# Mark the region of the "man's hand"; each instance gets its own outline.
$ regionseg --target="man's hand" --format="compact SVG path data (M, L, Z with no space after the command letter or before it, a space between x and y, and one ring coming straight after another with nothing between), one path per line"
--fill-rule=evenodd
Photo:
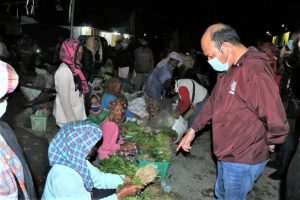
M176 150L177 152L182 148L184 151L189 152L191 148L191 145L190 145L193 140L195 137L195 131L193 129L189 129L188 131L182 139L178 146L177 146Z
M270 152L274 152L275 150L275 145L269 145L269 150Z

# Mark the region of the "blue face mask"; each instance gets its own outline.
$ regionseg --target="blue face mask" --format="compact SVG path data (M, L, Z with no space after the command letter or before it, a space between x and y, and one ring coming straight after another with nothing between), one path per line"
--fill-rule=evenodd
M223 46L221 46L220 51L219 49L218 55L214 58L208 61L208 62L213 68L215 70L219 72L227 71L229 69L229 65L228 61L229 59L229 55L227 60L224 64L220 62L218 58L217 58L219 55Z
M289 40L287 44L288 47L291 51L293 48L293 40Z
M95 106L92 105L91 108L90 108L92 112L97 113L102 110L102 109L101 105Z

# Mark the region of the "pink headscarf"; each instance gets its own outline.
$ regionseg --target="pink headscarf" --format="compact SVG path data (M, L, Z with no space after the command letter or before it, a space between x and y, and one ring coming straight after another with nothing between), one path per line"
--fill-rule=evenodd
M61 47L60 54L60 59L69 66L72 72L74 77L78 76L81 81L81 85L79 82L79 90L86 94L89 92L89 88L85 77L80 68L80 60L78 60L77 56L77 52L80 45L80 42L76 39L68 39L64 41Z
M0 61L0 98L1 98L7 94L8 93L10 93L14 91L18 84L19 78L18 74L15 71L13 67L6 63L2 61Z

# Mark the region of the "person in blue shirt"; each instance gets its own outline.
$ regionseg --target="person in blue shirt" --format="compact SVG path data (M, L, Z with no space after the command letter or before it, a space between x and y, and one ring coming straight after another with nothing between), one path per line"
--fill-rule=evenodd
M159 62L151 74L145 86L145 92L148 98L149 98L148 105L147 109L149 113L149 119L153 118L158 114L161 101L164 99L166 92L170 85L172 76L173 76L173 70L178 66L182 65L182 58L179 54L175 52L171 52L168 56Z
M47 177L45 188L42 198L43 200L54 199L73 199L88 200L92 199L92 192L94 188L101 189L110 189L111 192L100 197L93 196L93 198L109 200L121 200L126 197L137 195L144 186L129 184L125 184L117 193L115 189L125 181L131 179L124 176L101 172L98 168L94 167L88 160L92 154L96 151L95 147L97 143L102 137L102 132L98 125L88 121L76 121L68 124L62 128L60 130L50 144L48 150L49 162L52 167Z
M105 83L105 92L102 97L101 102L101 104L102 108L108 110L110 102L118 98L118 96L120 96L122 88L122 84L121 80L117 77L113 77ZM128 110L125 111L126 118L132 118L136 117L134 113L133 113Z

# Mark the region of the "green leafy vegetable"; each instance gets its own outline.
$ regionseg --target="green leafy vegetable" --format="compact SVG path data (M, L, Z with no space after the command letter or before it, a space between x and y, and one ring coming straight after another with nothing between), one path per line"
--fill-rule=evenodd
M119 156L113 156L109 158L104 160L102 160L100 161L100 165L99 169L103 172L117 174L122 175L126 175L130 176L135 174L137 170L137 167L132 163Z

